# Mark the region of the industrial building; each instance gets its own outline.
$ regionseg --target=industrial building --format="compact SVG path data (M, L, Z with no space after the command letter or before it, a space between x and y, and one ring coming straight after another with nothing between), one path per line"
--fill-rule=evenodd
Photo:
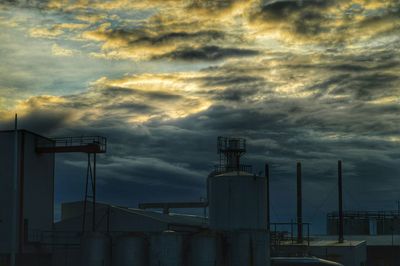
M246 151L246 140L241 138L219 137L217 149L221 163L205 178L207 187L207 200L200 202L168 202L139 204L138 208L112 205L96 201L96 156L107 151L107 140L103 137L72 137L50 139L25 130L0 131L0 174L1 180L0 265L39 266L61 265L116 266L134 265L153 266L176 266L195 265L225 266L314 265L341 265L341 264L299 253L294 256L282 255L271 258L271 251L277 253L272 247L269 216L269 172L266 166L266 176L251 174L251 166L240 164L240 158ZM83 201L62 203L61 221L53 223L55 153L76 152L86 154L88 163L85 194ZM177 208L195 208L208 209L208 216L200 216L173 214L170 210ZM301 211L298 211L297 227L301 229L298 240L302 238ZM322 257L323 249L315 248L313 255ZM298 242L299 248L304 242Z
M7 265L10 260L9 255L12 251L11 248L13 239L18 262L27 262L37 260L39 264L50 259L50 251L48 247L31 244L28 240L30 234L33 230L50 231L53 229L54 205L54 168L55 158L54 154L42 154L36 152L36 146L38 142L51 144L52 140L46 138L25 130L20 130L16 131L0 131L0 201L1 205L0 212L0 265ZM19 139L15 143L15 138ZM13 193L14 189L18 193Z

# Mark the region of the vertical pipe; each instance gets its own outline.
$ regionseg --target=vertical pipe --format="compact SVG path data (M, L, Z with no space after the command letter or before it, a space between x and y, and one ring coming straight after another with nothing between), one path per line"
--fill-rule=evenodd
M93 213L92 222L92 231L95 232L96 228L95 229L96 225L96 153L94 153L93 156L93 176L93 210L92 215Z
M11 243L10 262L10 266L15 266L16 262L16 256L17 234L17 198L18 190L17 192L18 180L18 135L17 114L15 114L14 135L14 173L12 189L12 215L11 220L12 218L11 231Z
M86 223L87 203L88 193L89 175L91 175L91 169L90 171L91 166L90 162L91 158L90 157L90 153L88 153L87 164L87 171L85 189L85 193L83 211L82 228L82 235L85 231Z
M266 188L267 206L266 212L267 220L267 229L269 233L270 227L270 183L269 185L270 181L269 166L267 162L265 165L265 170L266 184Z
M301 167L301 163L299 162L297 162L297 243L302 243L303 241L303 236L302 217L302 180Z
M343 243L344 239L344 232L343 213L342 193L342 162L340 159L338 162L338 197L339 221L339 231L338 229L339 235L339 243Z
M23 245L25 241L24 235L29 233L25 230L24 223L24 170L25 164L24 160L25 148L24 150L25 142L25 135L23 131L21 131L21 140L19 150L19 173L18 177L19 181L19 208L18 206L19 211L18 215L19 219L19 231L18 229L19 234L18 253L22 253L23 251Z

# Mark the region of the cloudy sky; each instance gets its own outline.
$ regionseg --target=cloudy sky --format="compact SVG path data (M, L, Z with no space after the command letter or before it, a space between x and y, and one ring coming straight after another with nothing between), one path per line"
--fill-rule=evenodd
M325 214L336 207L336 163L339 158L344 161L345 209L380 210L397 208L396 200L400 200L400 120L399 113L400 77L400 0L245 0L151 0L145 1L123 0L7 0L0 2L0 128L9 128L14 112L18 112L23 127L48 136L105 135L109 141L108 153L98 158L99 199L117 204L135 206L139 201L196 200L205 195L205 179L217 161L216 136L221 135L246 137L249 151L244 161L253 165L254 172L262 171L265 160L271 164L272 220L283 222L295 217L295 161L303 162L305 220L314 223L319 230L323 227ZM85 170L85 155L57 155L56 188L56 210L60 202L82 199Z

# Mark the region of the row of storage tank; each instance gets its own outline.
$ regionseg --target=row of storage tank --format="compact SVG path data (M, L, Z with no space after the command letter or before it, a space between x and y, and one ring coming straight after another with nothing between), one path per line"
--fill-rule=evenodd
M83 265L88 266L117 266L126 266L131 265L142 266L179 266L183 265L200 266L241 266L245 265L256 266L269 266L269 235L267 229L268 220L267 213L266 179L267 178L237 171L216 175L210 175L207 181L207 186L209 209L209 229L204 233L191 234L180 232L167 231L156 233L137 235L126 235L112 239L108 236L97 233L85 236L82 240L81 248Z
M81 245L81 251L82 265L93 266L161 266L178 266L182 265L201 266L206 266L227 265L231 266L256 265L267 265L269 258L269 254L265 253L268 249L268 234L265 232L243 231L217 233L200 233L194 234L180 233L172 231L164 231L164 232L145 235L134 234L118 236L113 239L109 235L98 233L93 233L83 237Z

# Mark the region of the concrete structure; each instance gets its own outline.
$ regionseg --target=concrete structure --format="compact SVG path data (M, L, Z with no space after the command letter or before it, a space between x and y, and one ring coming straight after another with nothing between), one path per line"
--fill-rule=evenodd
M54 154L38 154L35 149L37 141L52 143L49 139L31 132L24 130L18 130L17 169L18 167L17 180L18 187L17 198L17 254L18 252L17 261L20 265L27 261L33 266L35 260L48 260L48 256L49 250L43 247L39 248L33 243L35 234L35 231L51 231L53 223L54 181ZM11 251L12 205L11 203L13 198L12 187L14 176L14 135L15 131L0 131L0 186L1 190L0 197L0 252L1 260L8 261L8 257ZM44 256L40 257L32 254L41 254Z

